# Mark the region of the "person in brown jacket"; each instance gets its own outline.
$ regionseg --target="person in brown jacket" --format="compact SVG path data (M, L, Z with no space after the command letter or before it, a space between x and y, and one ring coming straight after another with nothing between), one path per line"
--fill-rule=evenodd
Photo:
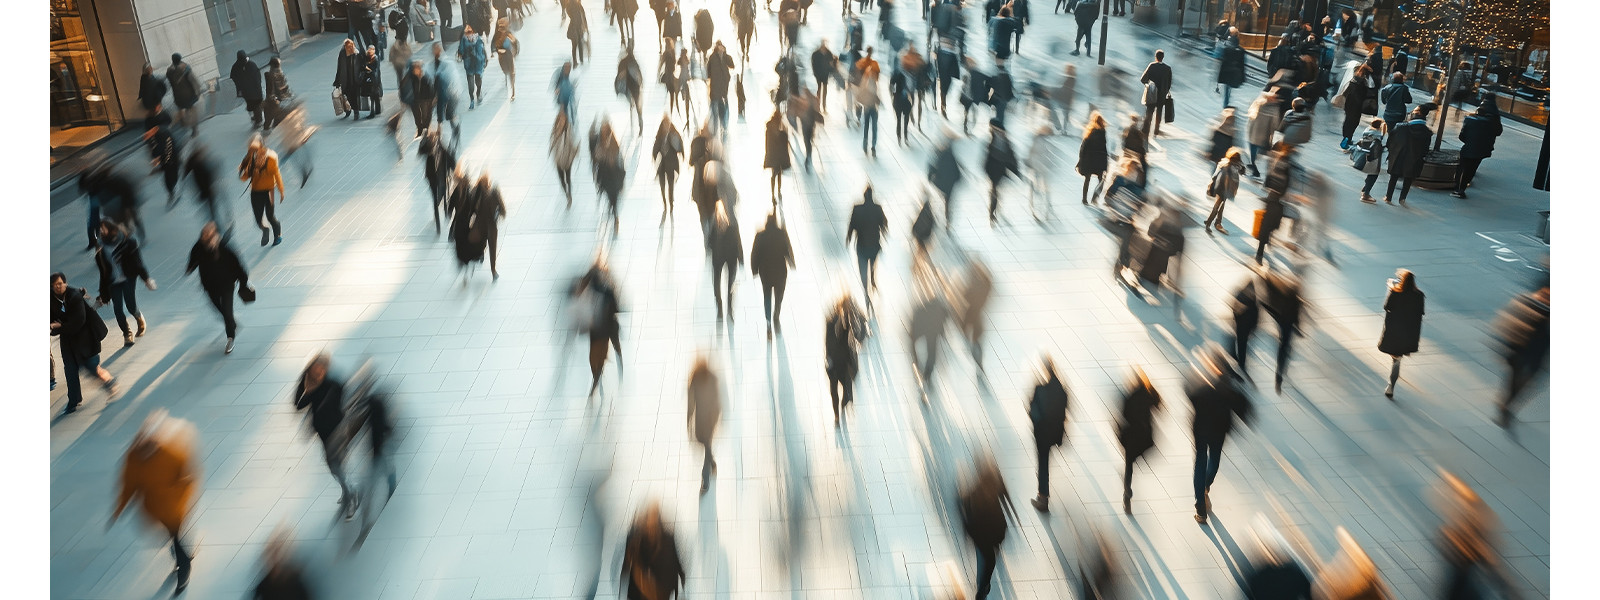
M690 375L688 387L688 423L691 435L704 449L704 460L702 470L702 482L700 494L707 493L709 486L709 479L716 469L716 463L710 447L722 414L722 405L719 380L717 376L711 369L706 358L703 355L696 360Z
M144 513L151 521L165 528L172 541L176 565L177 584L174 595L181 593L187 588L193 558L183 545L180 532L199 491L198 464L193 457L198 444L196 427L188 421L170 417L165 409L157 409L149 415L135 437L125 457L117 501L107 528L111 527L131 501L138 497Z

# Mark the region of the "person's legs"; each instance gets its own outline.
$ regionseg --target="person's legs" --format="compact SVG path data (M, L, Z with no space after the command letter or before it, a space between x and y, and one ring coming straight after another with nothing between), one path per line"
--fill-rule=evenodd
M1223 85L1221 91L1223 99L1223 107L1225 108L1231 105L1231 92L1234 87L1227 85Z
M863 290L863 295L870 301L870 293L872 289L869 283L869 276L868 271L869 263L872 259L869 255L858 250L857 255L858 268Z
M1401 194L1399 199L1403 204L1408 195L1410 190L1414 182L1414 177L1407 175L1402 178Z
M1396 185L1401 177L1400 175L1394 173L1390 173L1386 192L1384 198L1385 202L1391 202Z
M1249 161L1248 165L1249 171L1252 176L1259 176L1259 172L1256 164L1258 155L1265 149L1261 146L1253 143L1249 144Z
M1123 495L1125 510L1132 497L1131 483L1133 475L1132 470L1134 466L1134 462L1138 459L1138 456L1127 453L1125 448L1124 472L1123 477Z
M79 376L82 364L70 349L64 347L62 353L62 367L67 389L67 408L69 412L75 410L82 402L81 384Z
M1483 160L1482 158L1469 158L1465 159L1461 159L1460 169L1458 169L1458 176L1457 191L1464 193L1466 188L1471 184L1480 165Z
M772 300L775 286L773 282L764 277L761 280L763 299L764 312L770 334L773 321Z
M226 337L230 339L235 338L236 328L236 323L233 312L233 293L230 291L220 291L220 293L208 293L207 295L223 320Z
M1204 490L1204 492L1208 492L1215 480L1220 467L1221 457L1225 438L1220 438L1207 442L1208 450L1207 469Z
M1252 317L1246 317L1235 324L1233 356L1240 369L1241 373L1245 372L1248 355L1248 346L1257 325Z
M987 596L991 589L992 578L996 567L997 549L980 547L977 549L978 561L977 588L975 594L975 600L984 600Z
M782 305L786 287L786 278L775 281L774 288L774 305L772 315L772 321L775 329L781 332L781 326L780 322Z
M1150 137L1152 133L1152 128L1156 120L1159 106L1159 105L1145 107L1145 118L1141 125L1142 132L1147 141Z
M168 195L168 205L170 206L176 202L176 188L179 178L180 162L175 159L163 165L163 182Z
M1362 194L1365 196L1369 196L1372 189L1381 175L1375 173L1366 175L1364 184L1362 190Z
M1042 444L1036 443L1037 464L1038 496L1043 499L1048 499L1050 495L1049 482L1049 462L1052 446L1048 444Z
M1209 452L1211 445L1200 438L1195 438L1195 453L1193 475L1193 484L1196 514L1202 516L1206 514L1206 492L1210 485Z
M132 292L125 288L134 281L130 279L124 282L112 284L110 297L118 325L125 337L132 336L133 332L129 325L125 312L124 306ZM132 308L131 303L128 309L131 313Z
M731 265L727 265L721 261L713 261L713 276L712 283L716 309L717 318L721 319L723 315L723 304L721 292L721 274L725 266L730 269L735 268Z
M1220 195L1216 197L1213 207L1204 222L1205 227L1209 229L1214 226L1221 231L1222 228L1222 217L1223 211L1226 201L1224 197Z
M349 485L345 473L342 458L336 451L331 440L324 438L322 440L325 462L331 473L338 483L341 489L341 496L340 501L341 505L346 505L355 498L353 491Z
M1281 393L1281 386L1286 374L1287 368L1291 353L1291 348L1294 334L1291 328L1285 328L1280 325L1280 342L1277 353L1277 363L1275 381L1275 386Z
M710 445L709 443L702 444L704 456L702 467L702 483L701 490L703 494L708 488L711 475L715 463Z
M1388 385L1385 391L1386 395L1392 397L1393 391L1399 377L1401 364L1401 356L1392 356L1392 360L1391 371L1389 377Z

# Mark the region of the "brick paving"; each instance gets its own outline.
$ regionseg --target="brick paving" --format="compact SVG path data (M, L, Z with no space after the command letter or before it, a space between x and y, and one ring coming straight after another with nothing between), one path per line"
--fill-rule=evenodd
M1228 442L1210 529L1193 523L1184 349L1225 335L1227 291L1244 277L1253 243L1243 235L1209 238L1191 229L1183 317L1140 300L1105 277L1116 247L1088 210L1074 204L1076 133L1060 141L1064 164L1050 174L1056 218L1043 228L1029 217L1024 185L1002 187L1002 227L987 227L981 132L958 146L969 176L957 193L957 221L939 256L977 255L996 273L984 380L954 344L923 409L902 332L909 313L909 230L939 117L931 113L908 147L897 146L886 105L877 158L866 158L833 99L812 173L789 172L783 209L797 254L779 340L764 341L758 286L742 273L730 325L716 323L693 208L662 228L649 142L621 126L630 172L615 243L596 233L603 216L580 156L573 209L566 210L545 149L552 115L546 79L568 55L554 8L544 5L522 32L520 99L509 103L497 68L485 73L486 105L465 114L463 160L470 170L488 169L506 194L499 282L479 268L463 283L447 241L434 234L418 159L397 160L379 121L341 122L323 105L338 39L320 35L283 57L292 84L319 122L315 177L280 208L285 244L259 249L243 216L237 242L261 301L239 308L238 349L224 357L220 323L182 266L202 219L191 201L166 214L151 200L146 260L162 289L140 295L151 330L135 347L102 355L126 390L114 400L86 385L86 410L51 424L51 582L53 598L159 597L171 590L169 553L131 518L105 531L120 456L147 410L163 406L200 427L204 491L191 521L198 550L190 598L235 597L254 585L266 536L281 523L292 526L319 590L333 598L567 598L585 594L604 555L603 595L615 595L620 540L632 511L649 497L662 498L688 564L688 598L924 598L945 588L952 567L970 589L976 563L948 507L953 482L978 448L994 452L1021 510L995 577L1000 598L1075 598L1081 538L1094 526L1118 541L1123 574L1136 598L1236 597L1236 571L1258 512L1301 532L1324 559L1335 551L1334 527L1350 529L1400 598L1431 596L1441 574L1425 492L1443 466L1475 485L1503 521L1501 549L1525 598L1550 595L1549 393L1542 378L1511 437L1489 421L1502 375L1484 329L1496 309L1530 281L1547 247L1529 237L1550 195L1530 189L1539 133L1510 124L1466 201L1418 190L1408 208L1357 203L1360 179L1336 149L1338 116L1324 107L1305 163L1332 176L1339 195L1334 270L1321 265L1307 276L1312 318L1282 397L1256 388L1259 422ZM291 406L293 380L310 356L325 348L345 371L371 356L398 392L400 486L359 551L349 552L356 525L336 521L338 489ZM856 407L841 432L830 427L821 338L823 310L843 288L860 286L843 236L850 209L870 180L890 217L874 337L865 346ZM623 373L609 368L597 410L586 410L587 369L567 342L559 290L604 246L623 287ZM1168 47L1179 113L1150 156L1156 185L1200 198L1209 169L1197 156L1218 105L1211 58ZM762 135L776 55L776 17L765 13L747 75L747 117L734 116L729 146L743 200L736 209L748 243L768 212ZM1068 446L1054 457L1051 514L1028 509L1035 463L1024 406L1039 353L1056 355L1074 398ZM1138 467L1133 517L1120 514L1120 458L1111 427L1119 387L1132 364L1143 364L1168 401L1148 464ZM1399 266L1413 269L1429 300L1421 352L1408 358L1394 404L1380 395L1388 359L1376 350L1384 280ZM698 453L682 427L687 373L695 351L709 352L726 392L718 478L705 498L697 496ZM598 5L589 7L596 59L578 71L580 126L605 113L626 124L625 104L610 91L617 46ZM1095 94L1093 59L1051 50L1074 26L1038 5L1016 68L1055 71L1068 59L1081 68L1077 126ZM52 214L52 264L78 285L93 285L80 200ZM1109 62L1136 75L1163 39L1116 18ZM238 111L209 120L203 134L225 165L241 149L247 118ZM831 3L815 6L800 45L808 51L823 36L838 50L844 32ZM1248 182L1227 215L1231 230L1246 231L1261 188ZM639 14L640 64L654 65L652 16ZM660 85L645 90L647 137L667 101ZM1013 117L1013 140L1025 155L1036 115ZM1272 343L1257 342L1254 374L1265 375ZM249 215L240 184L229 184L235 215ZM923 30L914 5L896 16L909 31ZM587 500L592 480L612 474L595 501ZM719 33L733 31L725 12L712 8Z

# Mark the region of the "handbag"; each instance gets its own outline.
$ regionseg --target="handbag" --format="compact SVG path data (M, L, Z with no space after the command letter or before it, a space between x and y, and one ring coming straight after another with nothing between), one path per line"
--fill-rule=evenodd
M1175 119L1174 112L1174 101L1171 95L1169 95L1165 98L1163 110L1165 123L1173 123Z
M1352 152L1353 161L1352 165L1355 170L1363 171L1369 159L1368 151L1365 150L1358 147L1355 151Z
M334 110L336 115L341 117L348 113L350 109L348 102L339 88L335 86L332 92L332 98Z
M252 303L256 300L256 291L252 286L244 285L238 289L238 295L242 302L247 304Z

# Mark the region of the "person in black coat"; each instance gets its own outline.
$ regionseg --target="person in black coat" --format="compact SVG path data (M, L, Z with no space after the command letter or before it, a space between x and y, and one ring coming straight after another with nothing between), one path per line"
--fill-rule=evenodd
M993 573L997 565L998 553L1008 530L1008 520L1020 525L1003 479L993 458L984 454L975 458L976 478L961 490L959 504L963 528L975 547L977 554L977 583L974 599L984 600L990 591Z
M419 152L424 155L425 178L429 185L436 228L436 234L441 232L441 223L440 214L442 208L445 215L449 216L451 209L446 201L449 196L450 186L457 162L455 154L448 144L444 143L439 130L431 129L425 132L419 145Z
M996 119L991 121L991 137L985 157L985 171L991 181L991 188L989 208L989 220L992 227L997 221L998 197L998 186L1008 173L1020 176L1018 160L1001 123Z
M264 121L262 110L262 102L264 98L263 82L260 68L249 58L244 50L239 50L236 55L237 59L230 71L230 78L235 86L237 95L244 100L247 110L251 115L253 127L260 127Z
M1383 393L1392 400L1395 386L1400 374L1401 358L1417 351L1424 312L1425 295L1416 287L1414 274L1407 269L1398 269L1395 278L1390 280L1389 290L1384 305L1385 314L1384 325L1378 346L1379 350L1392 357L1392 365L1388 385Z
M589 395L591 399L597 390L610 349L614 347L618 355L619 377L622 369L622 350L620 346L620 294L616 283L603 260L598 260L572 288L572 295L576 297L591 293L596 303L592 322L588 324L590 337L589 361L593 378Z
M791 161L787 127L779 110L775 107L774 112L766 124L765 137L765 158L763 166L771 171L771 197L775 207L781 195L781 187L782 173L791 167Z
M764 226L755 236L752 242L749 261L753 274L761 279L764 307L766 315L768 340L772 338L775 331L781 335L781 310L788 272L795 264L791 243L786 230L780 226L776 212L769 214Z
M1242 86L1246 76L1246 51L1239 45L1237 36L1230 36L1221 51L1216 88L1222 95L1224 108L1231 106L1231 94L1233 90Z
M86 289L69 287L64 273L56 272L51 275L52 297L50 334L60 338L63 371L66 379L68 403L63 414L73 413L82 402L79 374L81 369L90 369L95 373L109 394L116 394L115 378L108 371L100 366L101 341L108 332L105 324L89 301Z
M1064 444L1069 397L1051 357L1046 356L1043 360L1043 380L1036 385L1028 406L1028 414L1032 425L1037 457L1038 493L1031 503L1040 512L1048 512L1049 488L1049 461L1051 449Z
M856 238L858 265L866 304L869 310L872 306L872 292L876 290L876 268L878 257L881 251L882 236L886 235L888 230L887 219L882 206L874 202L873 188L869 185L864 192L862 202L853 207L844 242L848 245L852 237Z
M421 138L428 132L438 95L433 78L427 75L421 61L412 61L407 71L399 83L402 95L408 97L416 132L415 137Z
M150 154L152 165L161 170L163 177L163 184L168 194L167 206L171 209L177 202L176 190L182 166L179 151L179 146L168 126L163 124L148 128L144 133L143 138Z
M829 387L836 427L840 426L840 410L854 402L853 385L859 366L858 357L860 344L868 334L866 317L847 292L836 304L825 324L825 370L829 379Z
M1098 111L1092 111L1080 145L1079 157L1076 167L1077 172L1084 177L1082 196L1082 204L1090 204L1089 185L1091 178L1098 179L1103 186L1109 162L1105 120Z
M202 230L200 238L191 250L185 271L185 275L199 269L201 286L223 320L227 341L224 354L232 352L237 326L234 316L233 301L236 288L249 289L248 275L236 253L219 237L216 223L207 223Z
M1389 204L1397 183L1402 183L1399 201L1403 207L1415 178L1420 176L1433 134L1432 130L1427 126L1425 117L1427 110L1423 107L1419 107L1411 111L1409 121L1392 127L1388 143L1389 159L1388 172L1390 176L1384 201Z
M986 79L987 103L994 107L995 115L994 120L998 122L1000 127L1004 127L1007 106L1016 96L1011 75L1001 64L994 74Z
M1233 429L1236 417L1248 424L1254 415L1250 400L1237 386L1225 353L1214 343L1201 350L1197 374L1191 377L1186 386L1186 393L1193 407L1192 431L1195 441L1194 485L1196 513L1194 519L1204 526L1211 511L1209 489L1214 482L1221 463L1221 451L1228 433Z
M125 347L134 346L134 336L144 336L148 325L137 305L136 294L136 282L142 279L150 290L156 290L156 283L150 276L143 262L138 242L128 235L123 228L110 220L103 220L100 226L101 245L93 255L100 277L98 300L101 305L112 303L119 326L124 334ZM124 311L124 304L127 312L133 315L138 326L136 333L130 326Z
M1120 412L1116 424L1116 434L1124 452L1123 499L1125 514L1131 514L1132 485L1132 466L1142 455L1154 446L1154 412L1161 409L1161 398L1142 368L1135 367L1132 379L1124 393Z
M907 144L911 121L914 93L907 74L903 69L895 69L890 78L889 85L891 97L891 106L895 114L895 132L898 142L902 145Z
M383 94L383 88L381 80L382 62L376 53L376 48L369 45L360 65L359 75L361 95L369 99L371 103L371 110L366 118L370 119L375 117L382 112L381 101Z
M1263 184L1267 193L1263 199L1265 211L1260 224L1258 234L1258 246L1255 256L1255 262L1259 265L1264 263L1266 249L1270 245L1273 235L1282 223L1285 208L1283 202L1291 183L1300 177L1300 169L1297 159L1297 146L1279 143L1277 147L1275 156Z
M1357 128L1365 114L1364 109L1366 99L1374 94L1372 87L1372 70L1365 63L1356 67L1351 79L1340 93L1344 98L1342 108L1344 115L1341 131L1342 137L1340 144L1341 149L1348 149L1352 143L1353 137Z
M143 66L143 72L140 79L138 99L146 111L154 112L162 103L168 91L168 86L162 79L154 74L153 66L147 63Z
M1073 12L1077 28L1072 55L1076 56L1080 55L1079 47L1081 43L1084 50L1093 53L1093 26L1100 16L1100 7L1097 0L1079 0L1075 5Z
M727 274L726 293L729 319L732 321L733 285L738 270L745 262L742 239L737 221L719 200L716 205L710 236L710 251L713 269L713 291L719 320L723 319L724 307L722 288L722 273L726 268Z
M220 228L224 239L228 238L232 231L231 211L227 209L226 201L220 201L217 188L217 170L208 150L198 142L192 142L188 158L184 161L183 174L193 182L197 194L197 198L205 207L210 220Z
M1149 89L1142 100L1146 110L1144 128L1143 132L1147 140L1152 135L1159 135L1160 123L1161 118L1164 113L1165 100L1170 94L1173 81L1173 73L1171 67L1164 63L1164 51L1158 49L1154 54L1154 61L1149 64L1141 76L1140 82L1144 84L1154 83L1154 95L1148 94Z
M1459 166L1456 172L1455 188L1451 195L1460 199L1466 199L1465 189L1471 184L1479 166L1484 159L1491 156L1496 138L1503 133L1500 115L1495 99L1491 96L1487 96L1481 102L1475 113L1464 120L1458 137L1462 143Z
M348 114L352 119L356 118L356 113L359 109L362 92L362 73L365 66L365 57L353 41L346 39L338 55L336 61L336 76L331 85L338 89L350 107Z
M959 136L951 129L946 126L944 137L939 142L929 166L928 175L929 182L938 190L944 203L945 227L949 229L953 216L953 191L963 177L963 172L955 154L954 145Z
M325 462L341 488L341 497L339 501L345 520L352 519L361 499L348 483L344 470L344 460L348 441L339 429L345 418L345 389L342 383L331 378L329 372L330 357L325 354L318 354L311 362L301 376L294 393L294 407L297 412L303 410L307 411L310 427L317 436L323 447Z

